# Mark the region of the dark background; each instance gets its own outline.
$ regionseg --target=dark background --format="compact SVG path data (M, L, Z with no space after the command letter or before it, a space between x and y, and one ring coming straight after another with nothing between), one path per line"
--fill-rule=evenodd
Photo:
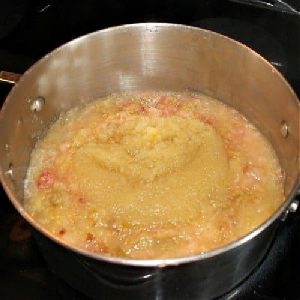
M284 73L296 90L300 93L300 21L300 0L283 1L279 0L200 0L196 1L184 0L153 0L149 1L91 0L77 1L63 0L0 0L0 58L0 65L2 69L18 72L22 72L38 59L58 46L78 36L110 26L128 23L145 22L171 22L202 26L226 34L245 43L259 52L268 59Z

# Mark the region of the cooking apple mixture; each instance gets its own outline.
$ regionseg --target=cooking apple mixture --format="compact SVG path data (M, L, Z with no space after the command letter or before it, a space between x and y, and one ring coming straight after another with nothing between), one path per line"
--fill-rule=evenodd
M62 115L50 128L44 138L39 141L33 150L25 184L25 208L39 223L53 234L70 244L103 255L136 259L150 259L188 256L203 253L232 242L255 228L273 214L283 200L283 178L280 166L273 149L264 137L237 111L213 99L203 95L180 94L161 92L144 92L128 94L116 94L95 101L83 107L77 107Z

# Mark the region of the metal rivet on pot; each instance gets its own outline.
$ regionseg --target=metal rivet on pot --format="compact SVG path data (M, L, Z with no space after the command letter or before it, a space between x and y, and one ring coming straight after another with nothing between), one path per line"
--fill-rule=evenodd
M282 135L282 136L286 138L288 136L289 132L289 128L287 123L285 123L287 122L283 120L281 123L280 127L280 131Z
M293 213L297 211L299 205L299 201L298 200L294 200L290 205L289 208L289 212Z
M32 111L37 112L41 111L45 103L45 98L41 96L38 96L36 99L31 102L30 109Z
M13 164L11 163L10 162L7 170L5 173L6 175L12 178L13 176Z
M288 215L291 213L295 213L297 210L299 206L299 202L298 200L294 200L289 206L286 211L285 211L281 217L281 220L284 221L286 220Z

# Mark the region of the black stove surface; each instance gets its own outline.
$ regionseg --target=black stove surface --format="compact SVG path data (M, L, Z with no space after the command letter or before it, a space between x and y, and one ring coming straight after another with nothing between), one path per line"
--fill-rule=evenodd
M81 294L71 287L56 275L54 270L50 267L46 263L34 237L34 231L22 218L15 210L1 190L0 229L0 299L21 300L35 300L39 299L48 300L88 300L87 297ZM268 253L263 261L245 281L227 294L216 300L300 300L300 274L299 270L300 260L300 213L296 213L289 216L286 221L281 224L279 228L275 239Z
M300 92L300 0L204 0L200 1L174 0L138 2L116 0L104 1L88 0L82 1L52 0L0 0L0 70L22 73L32 64L59 45L83 34L110 26L127 23L148 22L167 22L188 24L213 30L232 37L246 44L267 58L288 80L299 96ZM54 299L87 300L87 298L76 291L57 276L46 263L33 235L33 230L19 215L12 206L4 192L0 189L0 299L21 300ZM219 299L248 300L300 300L300 212L288 216L287 220L280 225L275 240L261 265L239 286ZM0 83L0 102L2 103L12 86Z

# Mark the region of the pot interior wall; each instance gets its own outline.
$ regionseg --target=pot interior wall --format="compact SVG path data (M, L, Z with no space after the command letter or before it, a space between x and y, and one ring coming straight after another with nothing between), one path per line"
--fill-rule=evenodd
M148 24L141 24L113 28L95 33L70 42L44 58L26 73L10 94L3 110L0 122L0 153L2 170L6 171L12 164L13 173L12 180L8 175L5 183L18 197L21 202L23 197L23 182L33 146L46 127L58 117L60 113L74 106L114 92L134 90L150 90L148 89L183 91L189 90L203 93L215 97L237 109L259 128L264 135L269 139L276 151L286 175L285 191L288 196L298 177L299 137L299 107L296 96L278 73L258 55L242 45L212 32L190 28L178 25ZM42 111L34 112L30 110L32 103L40 95L46 100ZM289 132L287 137L282 136L280 126L283 121L288 122Z

